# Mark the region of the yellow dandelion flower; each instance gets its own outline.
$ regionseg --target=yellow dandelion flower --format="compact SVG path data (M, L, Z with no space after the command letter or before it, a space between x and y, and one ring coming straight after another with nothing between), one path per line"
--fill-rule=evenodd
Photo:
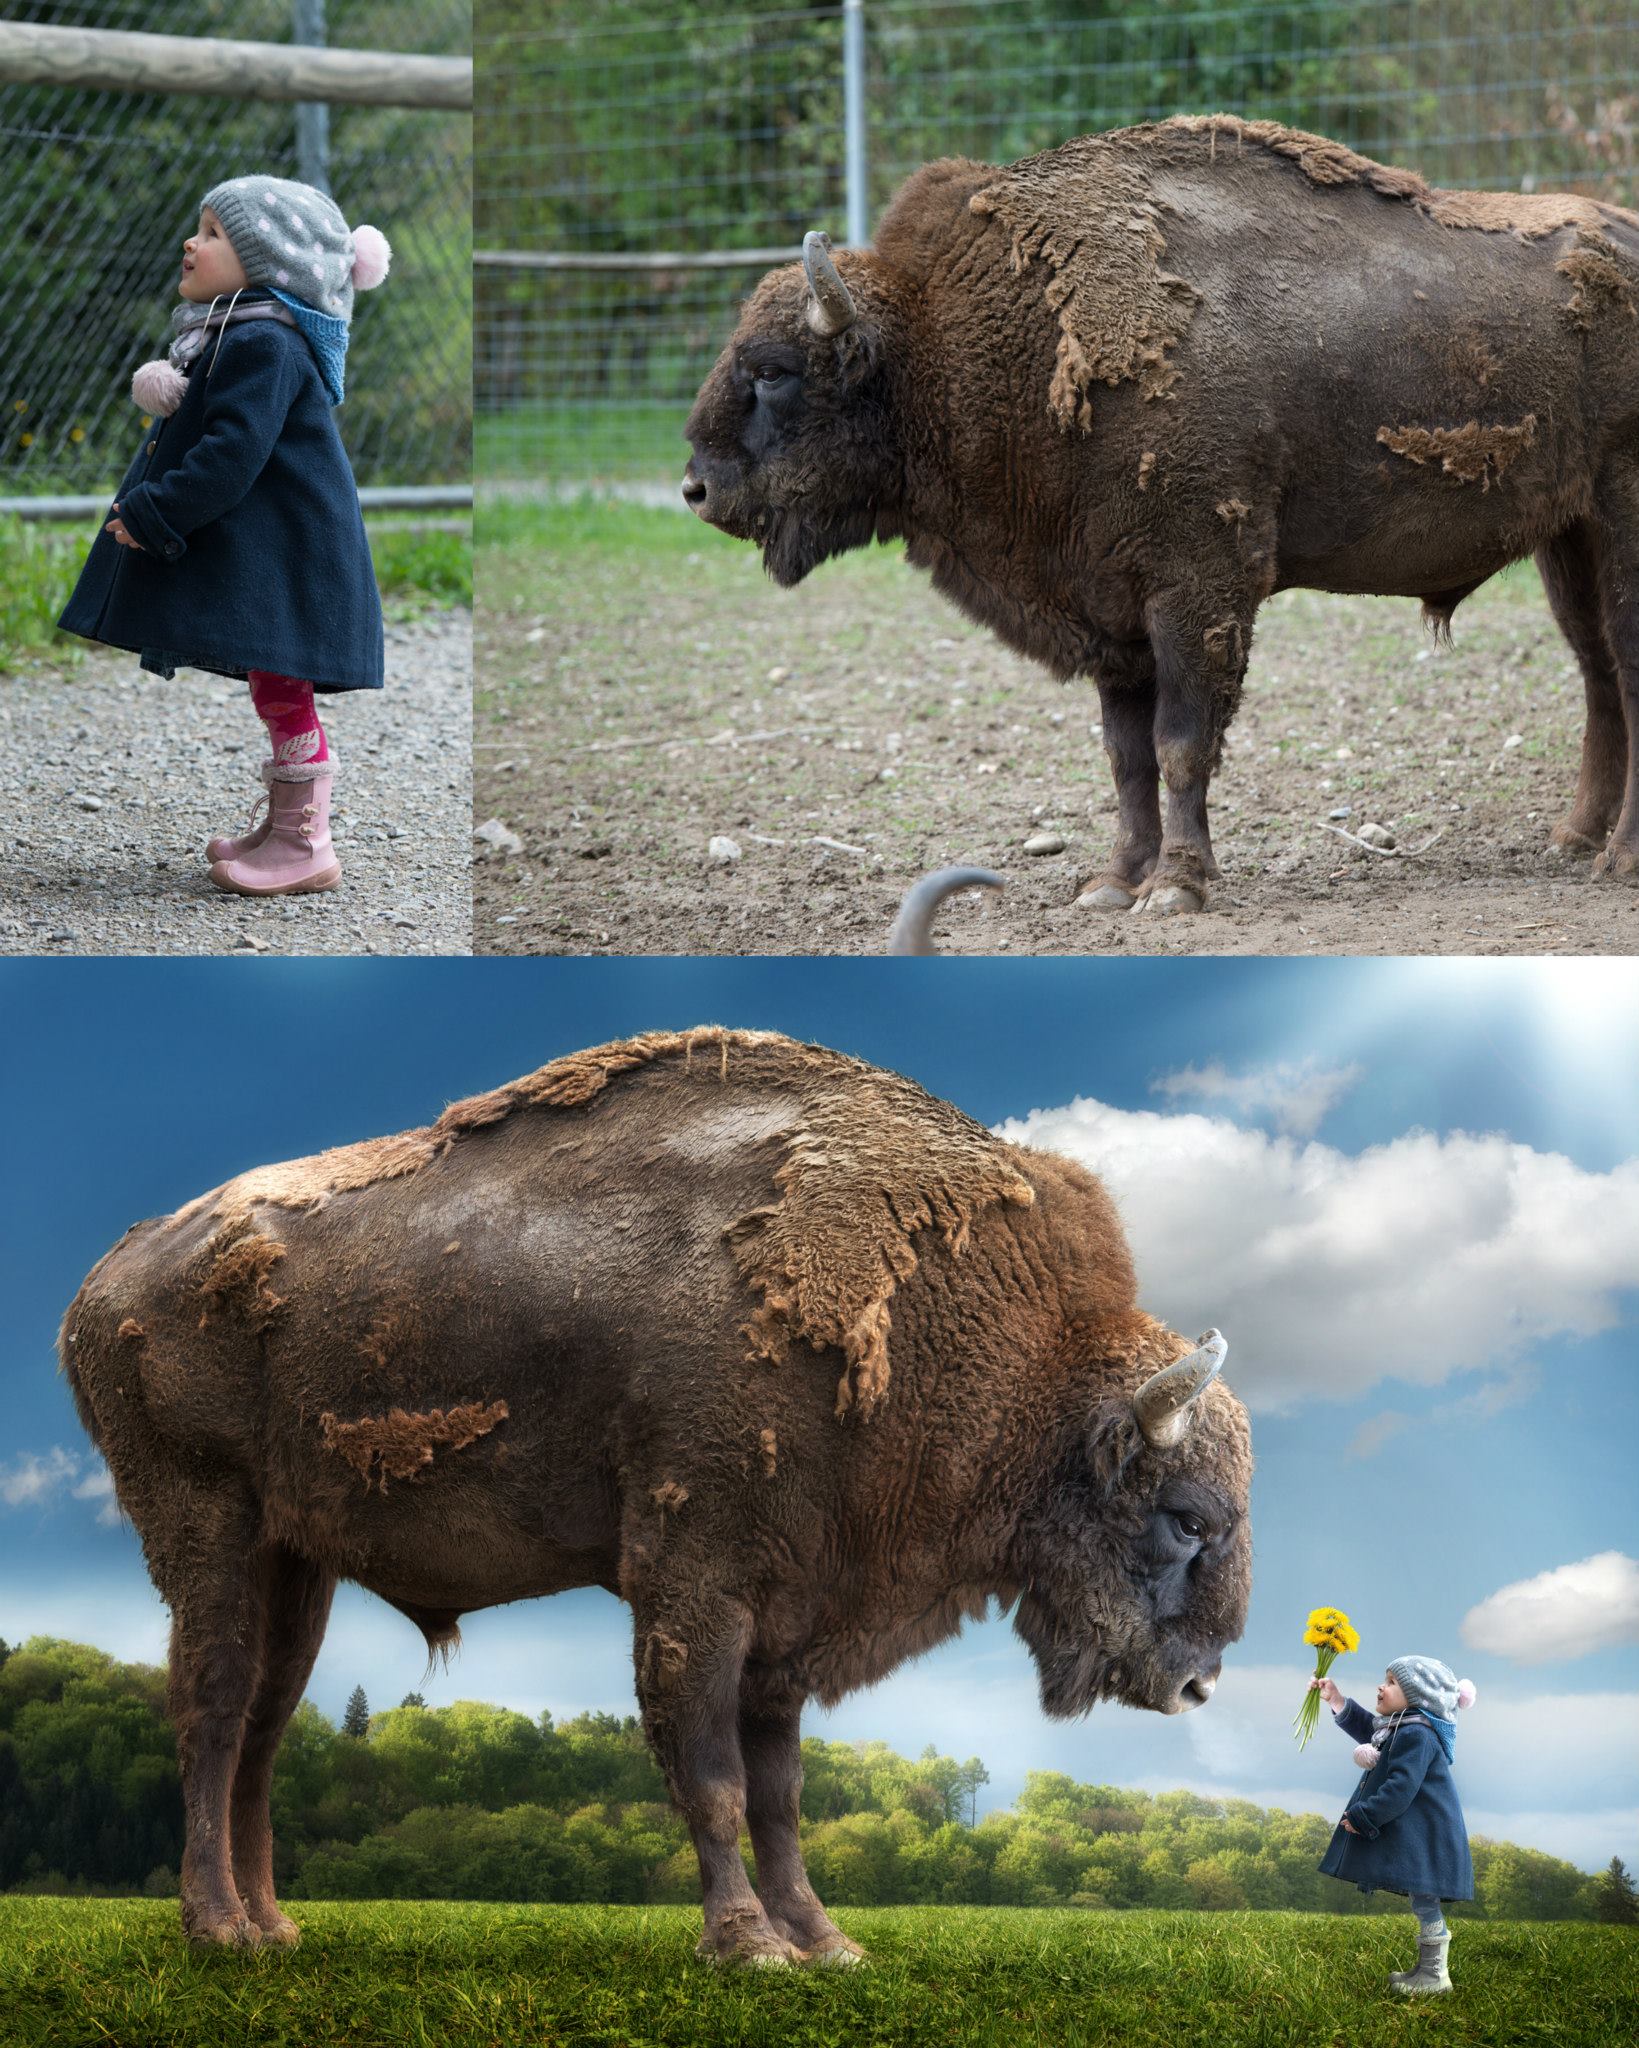
M1316 1649L1315 1678L1325 1677L1336 1656L1358 1649L1359 1637L1345 1613L1334 1608L1327 1607L1310 1611L1303 1641ZM1321 1694L1311 1683L1293 1723L1301 1749L1312 1736L1318 1717Z
M83 427L75 426L70 431L69 439L76 444L84 441L85 433Z
M33 446L34 437L31 433L25 432L19 438L19 445L24 448Z

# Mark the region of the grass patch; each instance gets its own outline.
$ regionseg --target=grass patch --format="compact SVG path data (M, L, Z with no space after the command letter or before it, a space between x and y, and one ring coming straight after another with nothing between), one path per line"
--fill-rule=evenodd
M1025 2043L1305 2044L1564 2044L1631 2038L1639 1996L1639 1941L1630 1930L1580 1923L1459 1923L1452 1947L1453 1994L1435 2001L1399 2002L1384 1988L1387 1971L1409 1966L1415 1948L1412 1918L961 1908L842 1909L838 1921L872 1952L871 1966L853 1971L717 1971L692 1957L700 1917L693 1908L297 1902L304 1938L297 1951L189 1953L173 1901L0 1900L0 2001L15 2048L116 2041L126 2048L253 2040L261 2047L421 2048L421 2044L699 2044L699 2048L941 2042L957 2048L1019 2048Z
M97 526L0 517L0 675L34 660L78 661L91 643L57 630L56 621L73 590L95 536ZM437 606L472 604L472 540L469 532L390 521L367 523L380 591L393 616L402 617Z
M585 479L605 482L681 475L689 450L682 431L693 399L555 406L523 406L501 413L479 414L475 419L475 474L486 479L531 479L559 484Z

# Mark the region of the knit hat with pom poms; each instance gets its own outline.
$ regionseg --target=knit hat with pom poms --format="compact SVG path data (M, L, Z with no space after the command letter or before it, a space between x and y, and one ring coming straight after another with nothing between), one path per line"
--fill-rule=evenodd
M201 204L216 213L251 286L263 287L285 306L314 351L333 401L340 404L344 389L344 363L355 290L372 289L386 279L391 259L390 245L379 229L365 224L351 231L335 201L312 186L259 173L223 182L209 190ZM174 347L172 357L141 365L132 379L132 398L145 412L167 416L176 410L186 386Z

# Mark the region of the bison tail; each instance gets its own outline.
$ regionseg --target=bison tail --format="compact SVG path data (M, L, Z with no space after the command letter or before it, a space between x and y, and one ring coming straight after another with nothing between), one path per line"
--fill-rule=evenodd
M974 867L954 866L939 870L918 880L905 895L889 937L887 952L891 955L928 955L934 952L931 934L932 921L944 899L960 889L977 888L1000 891L1005 885L1002 878L992 872Z

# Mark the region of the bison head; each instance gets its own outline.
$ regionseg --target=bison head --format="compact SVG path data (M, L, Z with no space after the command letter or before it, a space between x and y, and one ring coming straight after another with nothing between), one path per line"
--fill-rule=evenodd
M805 238L803 264L771 273L748 300L736 331L696 398L685 432L693 450L682 484L684 498L698 515L736 537L759 543L767 571L783 586L794 585L822 560L892 531L892 511L899 494L899 465L883 368L883 343L868 259L853 259L853 285L845 284L830 256L828 237L813 232Z
M1103 1698L1171 1714L1206 1703L1215 1685L1224 1648L1242 1634L1250 1589L1250 1438L1245 1409L1216 1378L1227 1347L1214 1330L1185 1356L1149 1374L1132 1394L1105 1401L1072 1432L1059 1468L1026 1529L1016 1629L1037 1658L1043 1710L1060 1717L1084 1713Z

